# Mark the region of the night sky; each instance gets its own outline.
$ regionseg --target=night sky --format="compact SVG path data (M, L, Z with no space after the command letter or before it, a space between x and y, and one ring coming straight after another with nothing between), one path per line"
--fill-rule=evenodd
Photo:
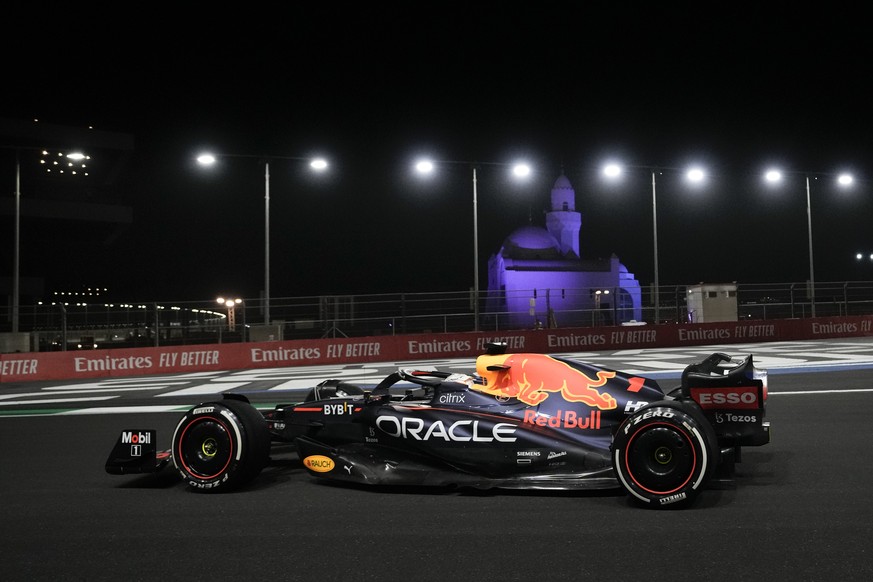
M482 287L487 285L486 261L517 226L544 224L551 186L562 172L575 186L583 259L617 255L644 285L653 280L652 196L649 170L637 169L620 185L603 183L598 170L607 158L664 170L658 177L658 238L661 284L795 282L809 277L804 175L811 175L816 281L873 280L873 262L858 266L853 254L873 251L873 196L871 38L859 3L809 10L791 2L725 3L602 3L610 8L589 8L587 1L437 3L251 3L231 11L204 4L200 13L171 4L148 5L149 14L101 14L79 6L65 14L37 3L15 16L17 37L5 36L0 116L132 134L136 148L112 197L134 209L134 223L110 245L76 245L41 223L25 224L21 276L45 277L47 289L108 286L119 299L185 301L212 298L219 292L256 298L264 283L264 168L257 158L227 158L209 171L194 164L200 150L255 156L304 157L320 152L332 162L329 173L315 177L299 159L271 161L271 296L466 290L473 282L471 161L479 165L479 244ZM438 180L416 180L410 167L420 152L457 164L441 164ZM677 169L697 161L709 172L706 185L692 189L681 183ZM770 162L793 172L780 190L766 189L760 176ZM508 181L505 163L527 159L536 173L525 185ZM844 169L855 174L854 188L842 192L832 187L833 174ZM11 273L11 241L4 241L0 275ZM2 193L13 191L11 175Z

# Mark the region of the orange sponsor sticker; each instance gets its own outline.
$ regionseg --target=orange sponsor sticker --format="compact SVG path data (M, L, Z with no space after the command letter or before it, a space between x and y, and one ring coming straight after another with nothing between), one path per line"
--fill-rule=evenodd
M335 465L334 461L328 457L321 455L314 455L304 458L303 463L305 467L317 472L328 472L334 469Z

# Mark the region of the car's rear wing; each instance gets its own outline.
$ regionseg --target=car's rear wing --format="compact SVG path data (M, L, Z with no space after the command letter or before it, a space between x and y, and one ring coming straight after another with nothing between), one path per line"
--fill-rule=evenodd
M682 373L681 386L670 395L693 400L699 406L714 428L722 445L762 445L769 442L769 423L764 420L767 395L767 371L755 367L752 354L739 359L734 366L724 366L723 363L734 361L731 357L722 353L715 353L699 363L689 365Z

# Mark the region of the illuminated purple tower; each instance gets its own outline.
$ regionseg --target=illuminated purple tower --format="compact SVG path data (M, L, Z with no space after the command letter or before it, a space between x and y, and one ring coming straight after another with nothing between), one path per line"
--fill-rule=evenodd
M551 210L546 213L546 228L530 225L518 228L505 239L499 251L490 257L488 264L488 295L486 305L486 315L498 329L608 325L641 319L641 292L639 283L614 254L608 259L582 259L580 249L581 214L575 210L575 192L567 176L560 175L551 190Z

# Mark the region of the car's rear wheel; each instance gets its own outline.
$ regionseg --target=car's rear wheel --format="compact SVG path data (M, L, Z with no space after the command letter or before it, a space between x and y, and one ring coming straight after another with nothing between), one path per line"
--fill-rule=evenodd
M618 430L613 443L613 466L620 483L635 500L647 506L659 507L690 503L705 485L712 472L715 461L707 432L692 415L674 407L664 406L649 406L639 411L625 420Z
M225 491L235 489L247 483L259 474L268 461L270 450L270 437L263 416L247 402L227 399L222 401L204 403L188 411L176 427L172 442L172 451L174 464L188 485L194 489L208 491Z

